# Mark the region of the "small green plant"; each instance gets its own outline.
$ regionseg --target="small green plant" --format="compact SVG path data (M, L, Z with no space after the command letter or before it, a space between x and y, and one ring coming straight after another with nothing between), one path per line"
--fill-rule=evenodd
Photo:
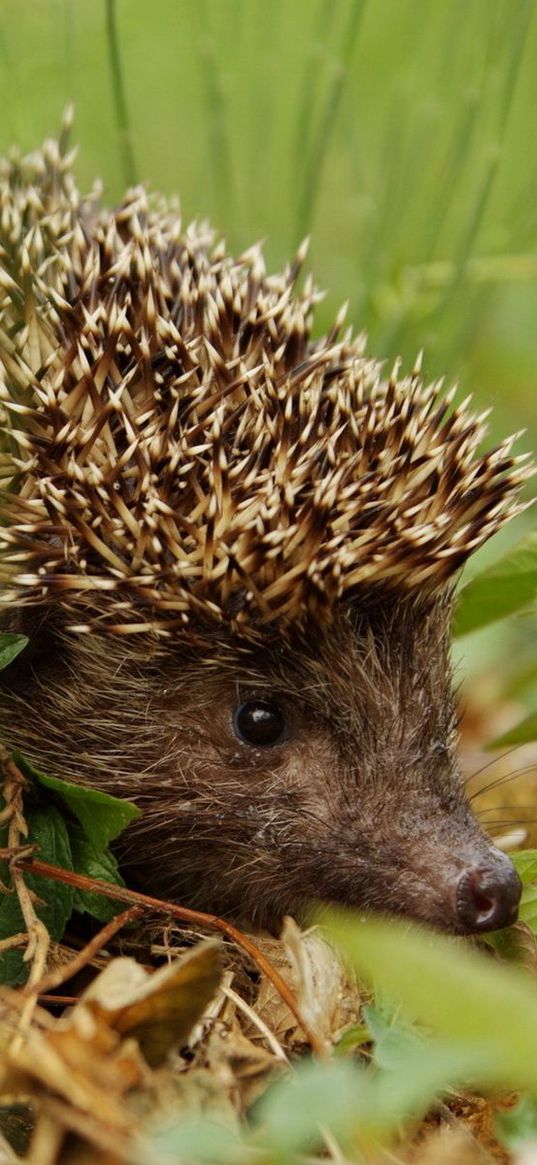
M293 1072L268 1089L242 1128L231 1128L214 1114L202 1121L190 1116L155 1136L148 1161L159 1164L173 1159L175 1165L227 1165L228 1161L252 1165L259 1160L275 1165L298 1165L304 1154L322 1154L326 1147L336 1145L347 1161L361 1165L382 1148L391 1149L401 1137L402 1126L411 1125L454 1087L481 1091L523 1089L524 1097L515 1111L498 1121L498 1134L510 1145L535 1135L537 1124L537 1071L534 1052L537 1036L537 990L534 982L523 969L499 964L457 940L431 933L406 922L374 918L362 919L349 912L335 912L322 918L322 926L379 1000L375 1008L364 1008L370 1051L368 1061L348 1054L323 1063L302 1061Z
M96 790L73 785L38 772L21 756L14 754L13 758L26 783L23 796L24 816L28 829L27 844L36 847L36 855L44 862L122 886L123 882L115 858L109 848L111 842L140 813L135 806ZM60 940L73 911L85 912L104 923L118 912L118 907L111 900L90 892L84 892L64 884L51 882L29 873L25 879L27 886L38 898L37 914L53 939ZM5 861L0 861L0 881L7 890L0 896L0 941L25 930L21 908L16 894L9 890L9 867ZM16 986L27 979L27 968L19 948L0 953L0 983ZM0 636L0 668L6 666L27 644L26 638L5 633ZM0 825L0 850L8 845L8 823ZM0 792L0 812L6 805Z

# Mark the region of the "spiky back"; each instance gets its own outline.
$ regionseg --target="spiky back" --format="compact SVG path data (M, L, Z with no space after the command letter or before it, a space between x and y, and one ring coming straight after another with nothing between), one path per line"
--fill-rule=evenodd
M133 189L115 211L102 210L97 195L81 199L62 149L52 142L30 159L10 161L3 170L0 189L0 390L5 431L0 535L2 599L5 604L63 602L78 625L88 626L96 618L115 630L169 629L194 617L223 619L246 631L259 622L325 618L341 595L373 588L391 592L439 590L474 549L483 543L516 510L513 501L525 472L509 457L510 440L485 457L477 455L483 421L421 381L420 374L383 381L380 364L364 355L362 340L341 334L342 313L328 336L311 340L313 306L318 296L308 279L300 293L294 289L302 256L277 276L267 276L259 247L233 260L204 225L193 224L182 234L177 208Z

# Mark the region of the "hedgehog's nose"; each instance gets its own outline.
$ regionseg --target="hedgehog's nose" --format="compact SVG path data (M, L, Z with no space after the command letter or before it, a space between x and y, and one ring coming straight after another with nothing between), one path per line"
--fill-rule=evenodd
M520 878L508 858L498 850L490 861L465 870L460 877L456 889L456 912L461 930L468 932L479 932L496 930L509 925L516 921L522 888Z

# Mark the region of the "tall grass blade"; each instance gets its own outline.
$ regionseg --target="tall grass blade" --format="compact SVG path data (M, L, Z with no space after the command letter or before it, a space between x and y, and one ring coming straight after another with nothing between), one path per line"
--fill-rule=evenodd
M341 101L349 75L349 71L358 38L367 0L354 0L351 4L349 18L343 34L343 40L339 56L339 63L326 97L324 107L321 114L320 124L307 152L303 175L302 189L299 198L297 212L297 243L309 233L319 192L323 170L326 160Z
M405 138L409 125L413 131L417 75L414 67L409 73L399 69L390 108L386 113L382 136L383 141L377 177L376 206L368 237L365 241L361 263L365 285L363 302L360 306L361 312L365 314L367 302L373 299L379 277L385 277L382 268L390 251L395 252L395 238L398 233L402 215L408 206L409 186L403 179L410 165L414 176L416 160L412 143L408 144ZM423 54L427 24L432 14L432 8L418 3L410 10L411 20L408 40L412 43L417 59Z
M204 95L207 127L209 140L209 160L212 171L214 188L221 217L227 224L233 203L233 193L231 151L227 125L227 110L219 60L216 49L216 40L211 25L209 6L205 0L195 0L192 8L198 28L198 59ZM237 20L240 26L240 13Z
M125 89L121 59L115 0L106 0L106 26L115 115L117 124L119 146L125 183L129 186L136 184L138 177L132 138L132 133Z
M307 157L310 151L315 119L316 104L319 99L320 79L319 75L323 48L330 42L335 11L332 0L320 0L319 9L315 27L311 31L307 56L298 101L298 111L294 136L293 155L299 166L301 159Z
M74 100L74 86L76 51L75 23L74 0L64 0L64 61L65 83L65 99L66 105Z
M485 167L479 189L465 226L454 261L453 277L437 307L438 316L444 312L459 288L465 276L492 192L502 156L502 148L521 62L534 7L532 0L526 0L515 9L509 6L508 13L509 18L506 38L510 34L508 46L509 54L504 72L504 82L500 98L495 147L491 151L488 162ZM491 46L490 57L492 62L496 59L497 47Z

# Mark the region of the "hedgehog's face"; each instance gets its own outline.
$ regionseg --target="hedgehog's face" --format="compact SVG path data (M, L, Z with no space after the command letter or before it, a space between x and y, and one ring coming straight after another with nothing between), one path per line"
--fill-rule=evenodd
M402 913L460 932L493 929L515 920L520 884L511 864L482 833L464 798L455 758L455 727L447 656L449 604L445 599L424 605L406 600L391 608L345 609L331 627L304 635L292 648L271 644L262 652L220 638L209 645L206 662L172 642L163 648L93 635L68 639L39 666L40 685L26 677L20 689L34 708L30 719L23 704L3 700L11 721L11 740L40 764L64 777L105 783L110 790L137 800L144 816L126 836L123 857L142 887L204 909L275 926L284 913L301 914L315 898Z
M181 762L180 795L175 802L171 773L166 782L166 809L159 805L153 833L168 894L182 894L202 906L274 924L285 913L301 913L314 898L404 913L459 932L494 929L515 920L521 885L508 859L493 847L473 817L463 793L455 755L455 727L448 661L449 601L425 604L400 603L388 612L385 606L358 612L348 607L327 631L306 634L293 648L269 650L211 661L204 673L196 672L194 689L185 702L184 680L169 686L165 721L176 729L185 755ZM140 831L144 847L151 845L153 804Z

